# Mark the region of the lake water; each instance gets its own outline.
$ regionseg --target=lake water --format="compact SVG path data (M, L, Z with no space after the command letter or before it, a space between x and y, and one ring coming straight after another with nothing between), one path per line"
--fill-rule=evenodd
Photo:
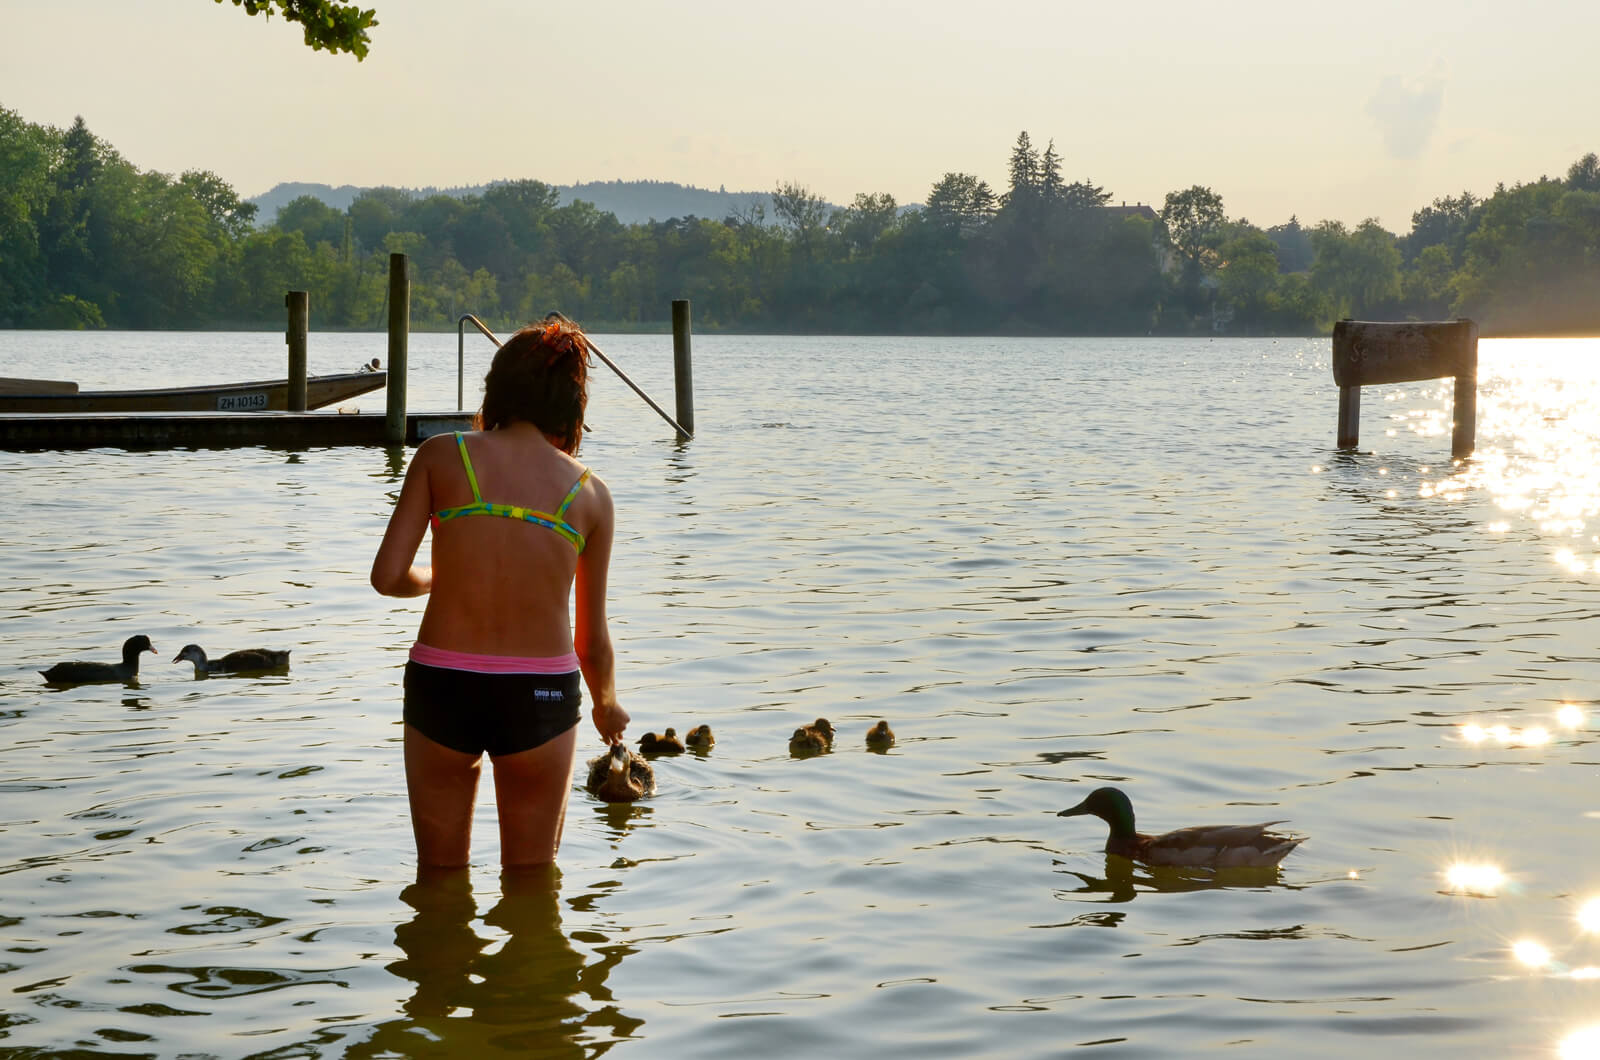
M611 484L620 511L610 610L631 734L709 722L719 739L709 755L657 760L659 794L633 807L606 807L575 790L555 884L502 894L490 790L482 792L469 884L416 887L400 756L399 677L422 605L376 597L365 581L407 454L376 448L0 454L7 513L0 569L0 1056L885 1056L1596 1056L1600 1042L1600 340L1483 342L1476 459L1451 465L1448 381L1366 390L1360 454L1338 454L1328 340L986 340L696 337L696 439L686 444L600 367L583 456ZM77 379L86 389L281 375L281 334L85 334L0 332L0 374ZM1276 873L1242 878L1136 867L1105 856L1099 820L1054 816L1104 782L1129 791L1146 829L1282 818L1311 838ZM136 684L47 689L35 670L66 658L108 659L135 632L156 642ZM289 675L197 681L170 658L191 640L216 653L250 646L294 650ZM412 338L413 408L455 406L456 336ZM670 410L670 338L597 335L599 346ZM312 372L346 371L385 350L382 335L311 335ZM788 733L821 714L842 730L831 755L791 758ZM864 731L881 716L900 734L886 755L865 750ZM467 344L472 404L490 346ZM579 759L601 749L585 719Z

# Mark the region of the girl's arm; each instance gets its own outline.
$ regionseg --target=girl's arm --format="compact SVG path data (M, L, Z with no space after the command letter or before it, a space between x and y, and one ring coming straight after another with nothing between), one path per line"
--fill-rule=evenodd
M598 477L591 476L590 485L596 492L600 507L599 519L585 536L585 547L579 558L575 581L574 647L593 703L591 715L600 737L609 744L620 742L630 717L617 700L614 651L609 632L605 602L614 530L614 508L608 488Z
M382 595L397 597L414 597L431 592L432 566L416 566L414 560L433 509L429 484L428 466L433 462L436 437L419 447L408 469L399 498L389 520L382 542L374 559L370 577L372 586Z

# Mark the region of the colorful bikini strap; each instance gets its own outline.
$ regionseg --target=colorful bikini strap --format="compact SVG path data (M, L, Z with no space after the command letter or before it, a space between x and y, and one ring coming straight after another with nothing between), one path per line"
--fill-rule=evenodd
M586 468L569 491L555 513L558 519L564 519L567 510L591 475L591 471Z
M470 461L463 433L454 432L467 478L476 503L482 505L483 501L473 467Z

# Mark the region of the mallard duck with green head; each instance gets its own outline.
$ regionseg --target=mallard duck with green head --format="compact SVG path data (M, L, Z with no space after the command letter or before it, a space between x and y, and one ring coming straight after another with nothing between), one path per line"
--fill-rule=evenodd
M1135 817L1130 798L1116 787L1098 788L1076 806L1060 811L1057 816L1095 815L1105 821L1111 829L1104 852L1159 866L1206 867L1215 868L1274 867L1307 837L1272 831L1271 826L1285 822L1273 821L1250 825L1185 827L1157 835L1143 834L1135 830Z

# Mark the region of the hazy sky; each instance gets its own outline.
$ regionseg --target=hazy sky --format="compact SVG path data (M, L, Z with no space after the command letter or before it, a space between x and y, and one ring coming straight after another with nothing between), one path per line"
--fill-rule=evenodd
M945 171L975 173L1003 191L1007 154L1020 129L1041 146L1054 139L1067 180L1090 179L1121 201L1160 204L1167 192L1201 183L1222 195L1228 214L1262 224L1377 218L1394 232L1409 231L1411 212L1439 196L1557 175L1600 143L1599 4L1569 1L1400 0L1074 3L1067 0L763 3L758 0L583 0L363 0L380 18L365 62L306 49L297 26L205 0L0 0L0 104L32 122L66 127L78 115L141 169L212 169L248 197L283 181L444 187L523 177L558 183L651 178L729 190L766 190L793 180L838 204L861 192L889 192L902 202L919 201Z

